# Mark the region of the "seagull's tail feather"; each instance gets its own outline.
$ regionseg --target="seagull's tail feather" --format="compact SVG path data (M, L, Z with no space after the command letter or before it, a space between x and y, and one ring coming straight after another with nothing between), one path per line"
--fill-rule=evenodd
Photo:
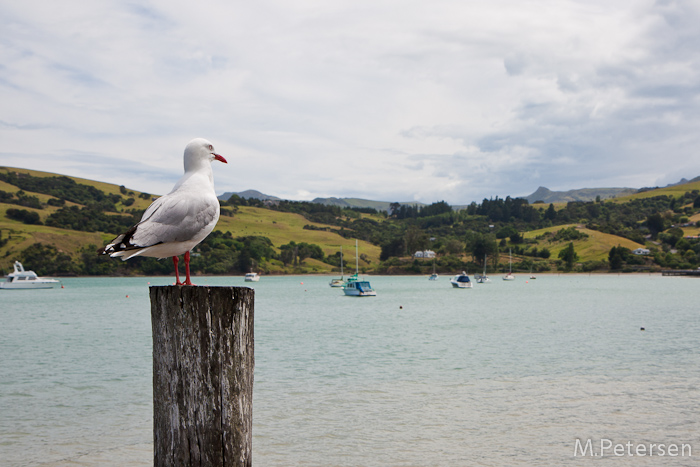
M134 256L136 256L142 253L146 247L139 246L132 244L132 238L136 230L137 225L135 225L126 232L119 235L107 245L100 249L99 249L97 253L103 255L108 254L112 257L120 257L124 261Z

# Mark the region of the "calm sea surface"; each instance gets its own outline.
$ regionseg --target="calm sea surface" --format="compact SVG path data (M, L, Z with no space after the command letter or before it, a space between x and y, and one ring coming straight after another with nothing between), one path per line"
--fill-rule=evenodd
M433 283L425 277L369 277L379 296L372 298L352 298L328 286L329 277L264 277L255 285L255 361L253 461L256 466L416 466L659 465L696 465L700 450L700 279L663 277L656 275L541 275L534 281L521 274L514 283L500 280L467 290L452 289L446 276ZM84 278L63 280L64 289L0 292L0 466L152 466L152 371L149 285L168 285L167 278ZM638 444L647 449L650 444L690 445L693 456L664 457L634 454ZM575 454L576 440L583 444L590 439L596 454L604 439L616 444L632 443L632 455L614 456L612 448L597 456ZM196 279L199 285L247 285L241 277Z

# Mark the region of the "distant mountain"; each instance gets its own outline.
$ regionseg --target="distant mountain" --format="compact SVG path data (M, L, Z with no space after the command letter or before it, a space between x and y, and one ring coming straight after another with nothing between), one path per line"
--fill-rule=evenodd
M700 181L700 176L699 176L689 180L682 178L679 182L670 184L665 187L671 187L685 184L690 183L692 183Z
M630 188L592 188L576 189L565 191L553 191L541 186L533 194L523 197L531 204L540 201L547 203L564 203L572 201L595 201L599 195L601 200L624 196L655 189L660 187ZM310 202L338 206L344 208L369 208L389 212L392 202L387 201L377 201L358 198L340 198L332 197L322 198L318 197ZM243 198L276 201L282 201L279 197L268 195L251 189L240 192L227 192L217 197L221 200L226 201L234 194ZM683 178L679 182L666 185L670 187L700 181L700 175L690 180ZM398 204L413 206L427 206L423 202L405 201ZM457 211L467 206L451 206Z
M389 211L392 202L384 201L378 201L356 198L334 198L336 197L322 198L318 197L310 202L321 204L338 206L344 208L372 208L381 211ZM255 190L248 190L240 192L227 192L217 196L219 200L226 201L234 194L242 198L277 201L281 201L281 198L265 194ZM398 204L409 205L425 206L425 203L415 202L401 202Z
M380 211L384 211L388 212L392 203L387 201L376 201L357 198L339 198L331 197L329 198L316 198L311 202L327 205L332 205L347 208L372 208ZM419 206L425 206L425 203L415 202L398 202L402 205Z
M637 192L637 189L629 188L604 188L578 189L566 191L552 191L545 187L539 187L535 192L530 195L522 198L527 199L530 204L540 201L547 203L557 203L575 201L595 201L599 195L601 199L606 199L633 194Z
M222 194L217 197L223 201L227 201L233 195L237 195L242 198L251 199L259 199L264 201L267 200L279 201L282 199L277 197L269 195L264 194L256 190L249 190L251 189L240 192L227 192Z

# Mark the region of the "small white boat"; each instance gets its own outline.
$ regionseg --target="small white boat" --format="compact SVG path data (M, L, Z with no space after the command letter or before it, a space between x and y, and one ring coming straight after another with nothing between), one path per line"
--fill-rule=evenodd
M260 276L256 273L255 272L251 272L246 274L245 275L244 280L247 282L257 282L260 280Z
M503 276L503 280L506 281L511 281L515 280L515 276L512 273L512 254L510 248L509 250L509 258L510 256L509 263L509 272Z
M464 271L460 274L456 275L451 278L450 282L454 288L472 288L473 284L470 280L468 275Z
M332 279L329 283L330 287L343 287L345 283L344 276L343 266L343 262L342 245L340 248L340 256L341 274L341 278L336 278Z
M23 266L19 261L15 261L14 266L14 272L8 275L6 282L0 282L0 288L5 289L41 289L52 288L61 281L58 280L40 277L33 271L29 270L25 270Z
M475 274L475 281L478 283L482 284L491 282L489 277L486 274L487 255L484 255L484 267L483 274L481 275Z
M435 261L433 261L433 271L431 275L429 276L429 280L433 281L438 280L438 275L436 272L436 268Z

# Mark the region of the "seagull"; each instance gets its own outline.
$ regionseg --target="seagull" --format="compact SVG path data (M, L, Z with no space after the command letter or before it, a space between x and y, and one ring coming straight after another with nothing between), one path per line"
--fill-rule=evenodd
M220 205L215 193L211 163L214 159L226 163L225 158L215 152L212 143L202 138L196 138L188 143L184 152L184 174L175 185L171 192L155 200L144 213L139 222L118 236L98 252L113 257L120 257L123 261L136 256L143 256L161 258L172 257L175 269L176 285L192 285L189 266L191 250L212 232L220 216ZM179 256L184 254L186 277L185 282L180 282L178 268Z

